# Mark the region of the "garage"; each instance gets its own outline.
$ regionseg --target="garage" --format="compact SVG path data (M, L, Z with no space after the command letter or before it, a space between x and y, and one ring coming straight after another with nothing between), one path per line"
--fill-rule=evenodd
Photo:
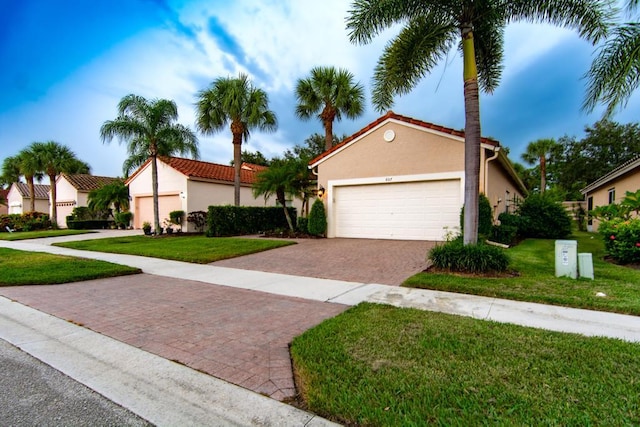
M357 185L333 186L333 208L335 223L335 237L407 240L443 240L447 229L459 228L461 203L461 182L458 178L446 180L384 183Z
M153 225L154 220L153 209L153 196L135 197L135 203L134 220L135 228L142 228L143 222L148 222ZM169 218L169 213L178 210L182 210L182 204L179 195L162 195L158 197L159 209L159 216L160 226L163 227L163 220Z

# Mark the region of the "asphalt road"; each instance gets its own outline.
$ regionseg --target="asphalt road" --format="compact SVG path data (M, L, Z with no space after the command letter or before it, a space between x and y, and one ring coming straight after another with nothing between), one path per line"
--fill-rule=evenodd
M0 425L5 426L151 426L146 421L58 371L27 354L3 340L0 340Z

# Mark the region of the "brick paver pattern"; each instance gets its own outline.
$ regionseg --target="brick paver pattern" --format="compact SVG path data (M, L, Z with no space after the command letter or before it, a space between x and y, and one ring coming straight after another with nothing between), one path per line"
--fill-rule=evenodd
M136 347L278 400L282 400L295 396L295 389L288 345L294 337L317 324L346 310L347 306L268 294L259 292L144 274L60 285L9 287L0 288L1 295L55 316L80 325Z

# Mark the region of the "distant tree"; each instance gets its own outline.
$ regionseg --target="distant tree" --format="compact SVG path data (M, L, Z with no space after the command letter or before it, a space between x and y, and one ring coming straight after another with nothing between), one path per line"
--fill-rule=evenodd
M238 78L222 77L214 80L208 88L198 93L197 110L197 129L207 135L213 134L221 130L229 123L231 131L234 150L234 206L240 206L240 192L241 144L248 139L252 130L273 131L277 130L277 121L275 113L269 109L268 95L261 89L254 87L247 75L241 73Z
M288 150L284 154L286 158L300 158L309 161L325 152L325 137L317 133L314 133L304 141L304 145L295 145L292 149ZM334 146L338 144L346 138L346 134L340 137L333 135L333 141L332 145Z
M176 122L178 118L177 104L173 101L164 99L148 100L141 96L131 94L122 98L118 105L118 115L116 119L107 121L102 125L100 132L103 142L110 142L114 137L118 137L121 142L126 142L129 156L122 167L126 177L133 168L140 166L147 160L151 159L153 205L154 213L154 230L160 230L158 199L157 156L190 155L194 158L199 158L198 142L195 133L188 128Z
M501 1L439 0L354 0L347 19L350 41L365 44L387 29L402 26L398 34L386 46L374 71L373 86L373 104L379 111L391 107L395 95L408 93L417 85L421 78L430 73L440 61L447 59L452 48L457 45L462 52L463 64L462 72L465 106L465 212L463 241L465 245L476 243L478 234L478 211L481 129L480 122L479 89L491 93L498 86L503 66L504 31L508 24L520 21L541 22L574 29L585 39L595 42L606 35L610 2L603 0L560 0L538 1L523 0Z
M254 153L249 151L243 150L241 154L241 163L249 163L257 165L265 166L269 166L270 160L265 157L259 150ZM230 165L233 166L234 164L234 160L231 160Z
M129 210L129 190L122 180L118 180L104 185L97 189L90 191L88 195L88 206L92 211L100 210L107 211L113 205L115 212L119 213L123 210Z
M37 160L31 145L20 151L16 157L18 168L20 172L20 175L24 177L29 189L30 205L30 210L31 212L35 211L35 181L41 182L43 176L42 169Z
M554 139L539 139L528 144L526 150L522 155L522 159L529 164L538 164L540 173L540 192L544 193L547 186L547 163L554 154L557 155L561 148Z
M51 193L51 221L54 228L57 227L57 186L55 185L57 176L63 173L89 173L90 169L89 165L79 160L70 148L55 141L49 141L45 142L35 142L30 146L34 155L40 171L49 177Z
M333 67L314 67L311 71L309 77L297 81L296 92L297 102L296 113L299 118L306 120L317 115L325 129L325 150L329 150L332 146L334 140L333 135L333 122L336 120L340 121L343 115L351 119L359 117L364 111L364 89L362 85L354 82L354 75L345 69L337 69Z
M605 118L611 117L617 107L625 107L630 97L640 85L640 22L626 22L615 27L606 42L601 48L586 76L588 83L587 93L582 108L591 113L598 104L605 104ZM638 5L639 0L627 0L626 10L631 20Z

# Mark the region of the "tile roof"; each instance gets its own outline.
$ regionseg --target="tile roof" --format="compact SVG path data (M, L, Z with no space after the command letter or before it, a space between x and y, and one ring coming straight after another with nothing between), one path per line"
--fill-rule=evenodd
M614 169L610 172L604 175L593 182L589 184L584 188L579 191L585 195L589 192L594 190L635 169L640 167L640 155L639 155L622 164Z
M49 200L50 185L34 184L35 199L44 199ZM26 197L30 197L29 187L28 184L20 182L13 183L15 184L21 196Z
M187 177L192 178L233 183L234 181L234 166L224 165L196 160L174 157L158 157L159 160L181 173ZM246 184L253 184L256 180L257 174L268 168L261 166L248 163L243 163L241 167L241 183ZM126 183L130 182L151 160L148 160L135 172L127 179Z
M0 189L0 199L4 200L6 201L7 199L9 190L7 189Z
M331 148L310 161L309 164L314 164L353 141L359 137L384 123L385 121L393 119L399 121L439 132L452 135L457 137L464 138L464 131L457 130L427 122L415 119L410 117L397 114L392 111L390 111L369 124L360 130L345 139L340 143ZM499 146L498 141L490 138L482 137L481 142L495 146Z
M100 176L96 176L88 174L61 174L72 186L78 190L83 191L89 191L98 189L107 184L115 182L119 180L119 178L108 177Z

